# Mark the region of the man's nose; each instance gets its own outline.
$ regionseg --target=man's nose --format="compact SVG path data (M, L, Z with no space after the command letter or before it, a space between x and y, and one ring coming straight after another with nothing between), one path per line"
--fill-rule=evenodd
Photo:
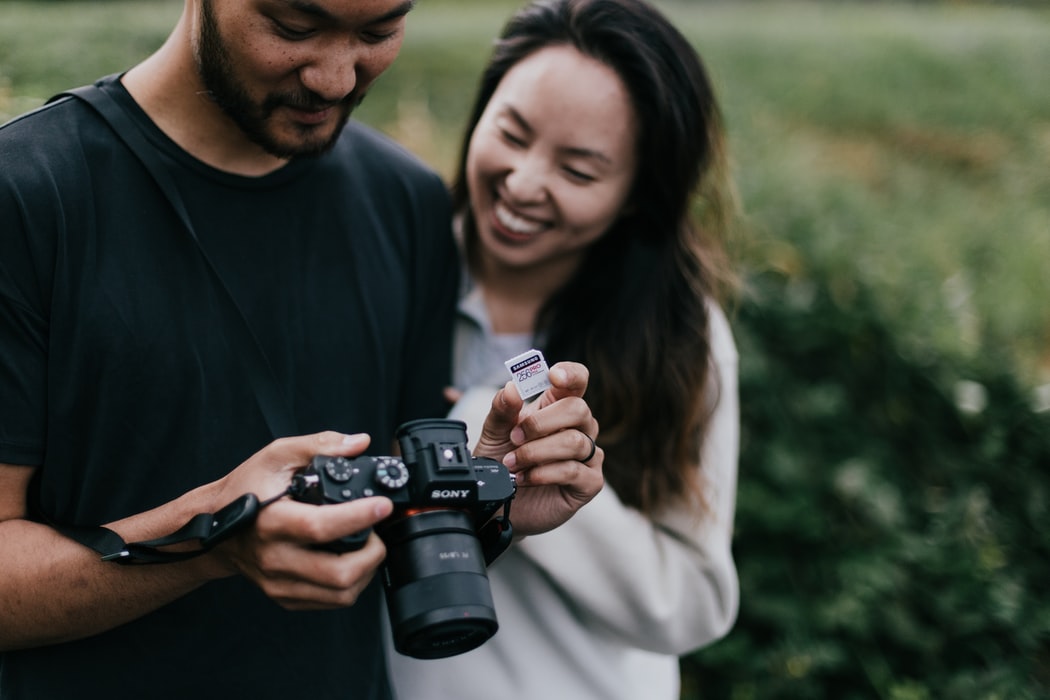
M315 58L299 70L300 81L307 89L328 102L335 103L343 100L354 90L358 82L357 68L360 58L358 49L351 44L344 42L328 42Z

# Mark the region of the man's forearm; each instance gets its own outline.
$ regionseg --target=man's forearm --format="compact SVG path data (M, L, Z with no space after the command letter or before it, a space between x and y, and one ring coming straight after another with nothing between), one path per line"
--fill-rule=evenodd
M63 642L94 635L140 617L182 596L221 574L207 556L171 564L123 566L101 560L98 553L67 538L48 526L21 519L0 521L0 561L5 562L0 572L0 650L26 648ZM128 541L164 535L182 525L193 505L206 507L200 499L188 494L184 498L146 513L109 525Z

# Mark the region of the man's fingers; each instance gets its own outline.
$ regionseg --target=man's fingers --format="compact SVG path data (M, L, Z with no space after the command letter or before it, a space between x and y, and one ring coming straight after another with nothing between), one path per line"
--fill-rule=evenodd
M361 549L341 554L284 543L268 548L258 560L251 577L266 594L288 609L322 609L342 607L353 604L385 557L386 548L378 537L372 532Z
M272 504L260 516L258 526L259 537L268 540L286 540L317 545L324 544L371 527L390 515L393 509L393 502L383 496L359 499L337 504L316 505L285 499Z
M255 582L269 596L289 609L322 609L352 604L385 557L385 546L373 532L360 549L341 554L323 549L324 545L346 536L366 531L391 514L394 505L388 498L374 497L320 506L282 498L261 511L254 530L220 547L242 573Z
M221 489L217 491L215 510L219 509L247 493L253 493L261 499L273 497L288 487L294 471L307 465L318 454L337 456L356 456L368 447L371 438L366 434L343 434L332 430L308 435L280 438L275 440L253 455L236 469L221 480Z
M352 434L345 434L333 431L326 431L309 435L280 438L273 442L263 451L268 459L282 466L301 466L307 464L315 455L322 454L337 456L352 456L360 454L370 443L370 436L364 433Z

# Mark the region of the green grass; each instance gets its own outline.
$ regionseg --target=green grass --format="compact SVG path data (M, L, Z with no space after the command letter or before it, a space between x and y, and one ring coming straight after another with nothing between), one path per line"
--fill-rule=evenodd
M1050 382L1050 119L1050 90L1044 73L1050 64L1050 10L1003 5L858 3L731 3L661 2L704 55L723 100L748 228L734 243L742 265L749 269L776 268L794 275L803 296L808 273L818 268L836 270L837 292L846 301L858 285L872 286L893 319L906 351L919 358L996 356L1013 365L1027 384ZM423 0L411 16L403 55L375 88L358 115L395 136L446 175L451 169L474 86L493 37L517 1ZM162 42L183 4L177 0L31 3L0 0L0 121L32 108L52 93L132 64Z
M997 7L932 7L884 4L796 5L747 12L725 5L707 8L674 6L674 14L700 47L722 87L744 199L757 227L749 257L756 262L789 267L823 265L842 270L844 295L852 278L874 285L899 325L907 346L918 355L1000 353L1020 363L1028 381L1050 379L1050 308L1040 302L1050 291L1050 96L1044 72L1050 61L1050 14Z

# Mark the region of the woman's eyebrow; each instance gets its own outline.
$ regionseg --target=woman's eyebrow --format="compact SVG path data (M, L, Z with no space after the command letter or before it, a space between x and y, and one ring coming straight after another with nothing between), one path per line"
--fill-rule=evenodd
M611 159L604 153L597 150L584 148L572 147L563 149L566 154L576 157L580 157L597 161L607 164L612 164Z
M603 152L598 150L580 147L565 147L560 149L564 153L571 156L585 158L595 160L607 164L611 164L612 160ZM509 104L504 105L504 113L510 118L524 131L530 135L534 134L534 130L528 121L523 117L519 111Z
M523 130L529 134L533 134L533 129L527 120L522 116L520 112L508 103L504 108L507 115Z

